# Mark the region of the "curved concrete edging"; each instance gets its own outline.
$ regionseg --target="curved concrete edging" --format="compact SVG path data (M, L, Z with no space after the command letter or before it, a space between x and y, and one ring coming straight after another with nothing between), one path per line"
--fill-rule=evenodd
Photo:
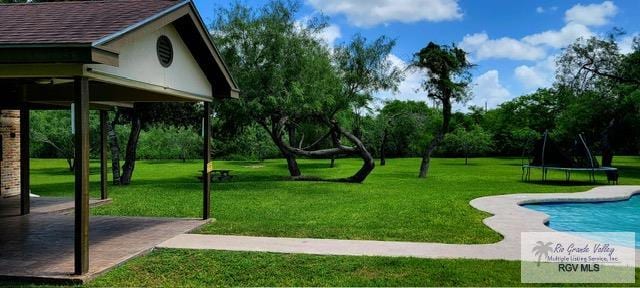
M470 202L471 206L479 210L492 214L493 216L486 218L483 222L489 227L500 234L505 238L500 242L509 241L516 237L519 242L519 236L521 232L547 232L556 231L546 226L549 220L549 215L544 213L523 207L523 205L532 204L574 202L572 203L588 202L604 202L623 201L628 200L635 195L640 194L640 186L605 186L592 189L586 192L566 193L534 194L517 194L493 196L484 197L475 199Z
M542 194L515 194L483 197L472 200L469 204L474 208L494 215L482 221L505 238L499 242L491 244L454 244L384 241L292 238L216 235L182 234L160 244L158 248L199 249L310 254L321 255L375 256L452 259L457 258L493 260L521 260L521 232L554 232L554 230L545 225L550 217L543 213L522 207L523 204L550 202L598 202L627 200L636 194L640 194L640 186L607 186L598 187L586 192ZM636 264L640 266L640 257L636 257Z
M493 196L484 197L475 199L470 202L471 206L479 210L492 214L492 216L483 220L486 225L503 236L505 239L495 244L502 246L505 252L512 256L520 255L521 232L556 232L546 225L550 219L548 214L523 207L521 205L540 203L583 202L601 202L622 201L627 200L637 194L640 194L640 186L600 186L585 192L569 193L527 194L517 194ZM640 265L640 257L635 262ZM636 250L639 254L640 250Z

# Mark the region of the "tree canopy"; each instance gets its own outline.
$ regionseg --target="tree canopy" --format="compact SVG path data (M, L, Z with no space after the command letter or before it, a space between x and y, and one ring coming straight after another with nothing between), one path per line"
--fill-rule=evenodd
M338 155L358 155L363 158L363 166L355 175L342 180L361 183L374 167L373 158L360 138L344 128L340 122L344 114L349 114L368 105L374 92L384 89L393 89L400 79L400 71L393 68L387 57L395 43L384 37L371 42L360 36L355 36L351 43L338 46L333 52L316 37L327 25L324 18L318 17L302 23L295 16L300 6L299 2L270 1L261 9L254 9L238 4L220 10L212 28L214 39L230 67L232 72L242 87L241 100L219 112L245 115L265 129L287 160L291 176L300 178L301 174L295 156L318 157L330 157ZM305 123L323 127L329 131L317 140L298 139L296 132ZM317 147L328 142L329 147Z

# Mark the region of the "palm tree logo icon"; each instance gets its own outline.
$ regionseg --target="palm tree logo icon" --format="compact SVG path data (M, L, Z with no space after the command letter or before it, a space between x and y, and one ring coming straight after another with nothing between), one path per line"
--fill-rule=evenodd
M539 267L541 263L543 255L545 258L548 257L549 252L553 251L553 248L550 246L554 244L551 242L544 243L541 241L537 241L536 245L532 250L535 254L533 255L538 256L538 260L537 265Z

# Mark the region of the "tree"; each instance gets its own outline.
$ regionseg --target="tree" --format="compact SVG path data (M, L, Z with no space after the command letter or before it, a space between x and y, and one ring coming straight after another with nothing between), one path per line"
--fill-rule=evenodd
M30 115L30 120L31 126L30 133L32 141L31 146L32 148L30 152L32 157L57 158L64 158L68 165L69 170L73 172L74 166L75 148L74 135L72 131L71 118L71 114L70 110L53 110L51 111L33 111ZM91 143L90 148L98 147L99 143L98 124L97 113L91 111L90 116ZM90 153L94 153L97 149L91 149Z
M621 54L616 41L616 36L622 35L622 32L615 31L604 38L594 36L587 39L580 38L566 48L561 56L558 60L559 67L558 72L558 79L561 84L569 86L577 90L591 90L599 86L607 83L624 84L640 87L640 78L633 74L626 74L624 69L621 69L622 63L627 57Z
M386 163L386 158L387 154L394 157L403 156L413 156L418 154L413 153L415 147L421 147L425 138L430 138L435 126L439 123L439 117L434 109L429 108L424 102L394 100L386 102L377 117L379 135L377 136L379 145L378 152L380 156L380 163L383 167Z
M396 42L383 36L369 43L363 36L357 35L349 44L338 46L333 53L335 66L337 70L339 89L330 102L325 102L326 106L317 112L316 117L323 120L331 131L306 148L311 148L324 139L330 138L334 148L311 151L307 151L284 144L286 149L297 155L316 157L334 157L338 155L359 155L363 161L363 167L352 176L341 180L343 181L360 183L364 181L369 174L374 168L374 159L361 139L360 127L361 117L358 112L362 108L366 109L373 98L374 93L381 90L395 90L402 76L402 72L387 59ZM345 115L355 116L356 126L356 131L353 133L346 130L340 120L345 119ZM346 146L341 143L341 137L351 142L353 146ZM300 115L290 119L300 119L306 115Z
M156 124L146 129L141 135L137 154L142 159L180 159L184 163L188 159L200 158L203 144L200 131L197 131L191 127L181 127L172 125L160 124Z
M188 128L200 123L202 118L201 105L192 103L135 103L133 108L116 108L115 114L112 120L108 126L108 138L112 160L112 167L113 181L114 185L129 185L132 180L137 158L137 152L140 134L143 130L156 124L164 124L179 127ZM116 131L117 125L128 124L130 128L126 143L124 157L125 162L120 170L120 157L122 154Z
M585 132L590 135L589 139L595 139L602 154L602 166L612 166L613 158L615 151L621 149L628 140L636 137L628 137L630 131L638 131L637 118L639 106L637 99L640 87L640 75L638 67L640 63L640 53L638 49L627 55L620 53L615 37L621 34L613 33L603 38L593 37L586 39L579 39L568 47L559 59L558 80L560 88L570 93L573 99L559 119L560 131L566 134L573 134Z
M498 108L487 112L483 118L483 128L492 134L496 152L506 155L520 155L525 147L532 144L531 139L536 138L546 131L551 131L555 129L558 124L558 118L561 114L563 110L571 102L566 92L559 91L555 89L540 89L535 92L530 94L521 96L509 101L500 104Z
M469 95L469 85L471 82L471 75L469 71L474 66L467 60L467 53L463 50L454 46L439 45L431 42L415 54L411 67L425 72L427 77L422 84L422 89L427 93L427 97L436 101L441 105L442 113L442 125L437 133L430 143L424 147L422 154L422 159L419 174L419 178L426 178L430 164L432 153L444 139L445 134L449 132L452 112L452 104L456 102L462 102L466 101Z
M482 154L491 151L492 145L491 135L485 131L480 125L475 125L469 129L462 127L458 127L452 132L447 134L443 142L443 145L446 150L461 153L465 158L465 165L469 164L468 163L469 154Z
M528 153L532 152L533 146L535 141L539 139L542 134L527 127L521 128L515 129L511 131L511 138L515 140L517 144L520 143L520 148L522 151L522 158L528 157Z
M273 1L258 10L236 3L228 9L222 8L217 12L218 17L212 25L212 36L237 81L242 88L240 101L234 101L227 105L221 105L219 111L223 118L251 119L265 129L287 161L289 172L292 177L301 176L295 155L283 147L275 137L279 135L281 129L290 128L287 132L294 132L294 126L284 127L285 123L294 111L292 105L307 104L302 110L308 111L315 103L295 102L300 94L304 78L311 69L307 66L312 65L311 58L321 51L314 47L311 35L319 31L324 24L308 23L302 27L296 22L294 14L300 4ZM321 87L317 93L326 94L327 90Z
M65 158L70 171L74 170L75 147L73 134L71 130L71 115L69 111L50 111L44 112L40 111L36 111L30 114L31 132L30 130L31 139L35 142L39 142L55 150L55 154L51 156L60 157Z
M400 73L393 69L386 57L394 43L385 38L370 43L361 37L356 37L352 43L335 49L333 62L331 51L319 41L317 35L327 26L325 18L316 18L301 24L294 16L300 6L300 2L271 1L258 11L238 4L218 12L219 18L214 22L212 35L242 89L240 101L236 102L236 109L220 112L246 116L260 125L270 136L287 161L290 174L294 179L304 179L297 165L296 156L329 158L339 155L359 155L363 160L363 167L352 176L339 180L351 182L363 182L373 168L373 159L361 139L345 129L341 120L355 109L365 107L374 92L381 89L393 88L397 81L389 81L391 77ZM316 140L300 140L296 132L302 125L316 125L329 131ZM330 146L320 147L328 142Z

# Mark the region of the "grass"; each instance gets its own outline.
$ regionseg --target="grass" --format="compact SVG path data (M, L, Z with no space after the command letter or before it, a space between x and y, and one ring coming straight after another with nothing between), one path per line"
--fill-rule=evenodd
M520 263L512 261L450 260L437 260L410 258L298 255L286 254L183 250L182 250L174 250L160 249L145 257L133 260L90 283L91 287L211 287L215 286L234 287L285 287L311 286L315 287L330 286L349 287L398 286L412 287L429 286L524 286L520 281ZM636 283L640 283L640 273L636 273Z
M520 181L520 158L474 158L465 166L462 159L434 159L428 179L417 179L418 159L389 159L387 166L376 168L364 184L353 184L322 182L295 182L287 180L286 163L281 160L268 160L263 163L241 162L216 162L216 168L232 169L235 177L231 182L214 183L212 194L212 212L217 221L201 229L200 233L270 236L411 241L456 243L494 243L502 237L481 223L488 215L472 208L467 202L481 196L515 193L571 192L587 190L593 186L585 182L573 182L525 183ZM125 187L109 186L113 203L93 210L94 215L162 216L175 217L199 217L201 210L201 185L196 177L201 167L200 162L158 161L139 161L136 166L133 184ZM32 189L34 193L49 196L72 196L73 178L62 160L33 159L32 164ZM300 164L303 174L330 177L346 176L360 167L357 159L340 159L334 169L328 168L328 160L302 160ZM640 157L616 157L615 162L621 169L621 184L640 184ZM92 195L98 196L98 163L92 162ZM550 171L550 179L564 179L564 173ZM587 179L587 175L574 175L573 179Z

